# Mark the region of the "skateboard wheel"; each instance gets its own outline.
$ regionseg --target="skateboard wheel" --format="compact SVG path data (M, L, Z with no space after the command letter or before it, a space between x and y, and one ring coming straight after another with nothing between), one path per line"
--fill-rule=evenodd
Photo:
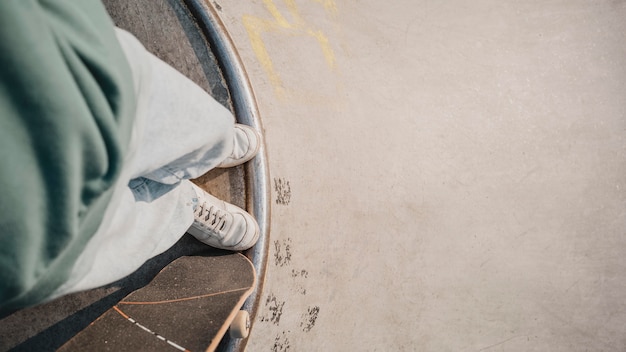
M235 317L230 326L230 338L245 338L248 336L250 328L250 320L249 313L244 310L240 310Z

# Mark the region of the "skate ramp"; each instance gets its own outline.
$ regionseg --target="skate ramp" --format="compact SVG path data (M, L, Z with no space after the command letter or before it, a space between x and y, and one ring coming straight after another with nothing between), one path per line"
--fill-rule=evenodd
M626 4L622 1L390 1L289 1L227 2L216 0L249 74L264 121L272 180L272 231L267 278L258 317L247 349L257 351L623 351L626 344L626 236L626 102L623 97L626 90Z

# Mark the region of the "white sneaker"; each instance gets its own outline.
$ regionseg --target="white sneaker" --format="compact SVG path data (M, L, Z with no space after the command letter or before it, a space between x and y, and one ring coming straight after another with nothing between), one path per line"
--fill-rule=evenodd
M253 246L258 240L260 231L256 220L248 213L244 210L236 206L218 199L203 190L194 184L192 185L197 197L198 198L194 198L194 222L187 232L203 243L216 248L237 251L245 250Z
M255 157L259 150L261 140L260 136L256 130L246 125L239 124L235 124L235 131L233 152L231 154L228 158L220 163L217 167L220 168L227 168L236 166L244 163Z

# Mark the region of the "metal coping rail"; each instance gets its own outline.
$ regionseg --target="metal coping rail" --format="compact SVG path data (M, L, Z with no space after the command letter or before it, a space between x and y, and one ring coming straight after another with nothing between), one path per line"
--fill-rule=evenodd
M252 126L258 130L263 131L262 125L255 97L245 70L231 38L215 9L204 0L183 0L197 22L215 54L218 64L222 70L231 95L234 110L238 122ZM244 253L252 262L257 273L257 286L242 308L249 312L252 320L256 318L266 273L270 225L270 199L269 172L267 160L267 151L263 142L258 155L250 162L245 165L246 207L256 218L260 228L260 238L256 245ZM247 339L228 339L225 349L229 351L243 351L247 343ZM263 141L265 133L261 133Z

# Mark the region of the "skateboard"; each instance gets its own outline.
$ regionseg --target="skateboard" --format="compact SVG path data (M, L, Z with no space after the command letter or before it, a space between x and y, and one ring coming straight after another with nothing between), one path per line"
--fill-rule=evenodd
M250 327L249 313L240 309L248 296L253 292L256 282L256 274L251 262L240 253L230 253L219 256L186 256L177 259L161 270L149 284L129 294L61 347L58 351L178 351L214 351L229 328L231 338L246 338Z

